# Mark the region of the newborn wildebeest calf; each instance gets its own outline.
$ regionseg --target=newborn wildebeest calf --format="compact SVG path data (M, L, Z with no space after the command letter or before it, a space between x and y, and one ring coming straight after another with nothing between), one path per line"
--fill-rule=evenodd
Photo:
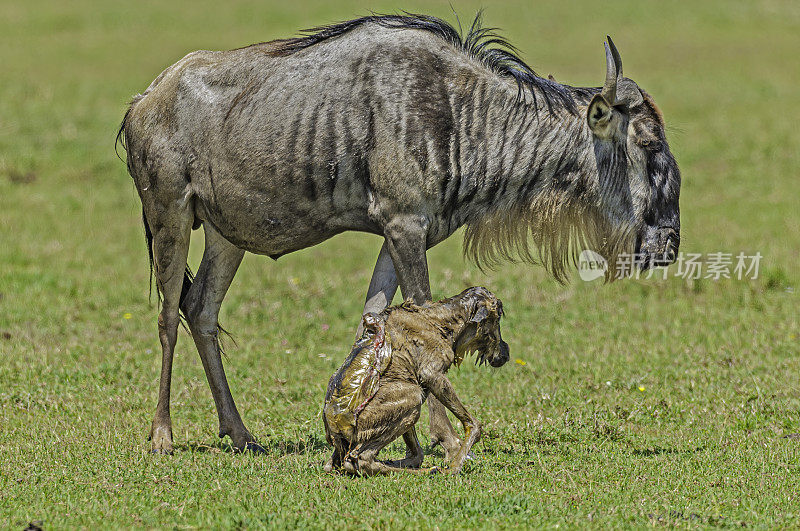
M453 364L459 365L467 353L475 352L479 364L487 362L494 367L502 366L509 360L509 347L501 338L499 322L503 314L501 301L485 288L473 287L454 297L417 306L409 301L376 314L366 314L363 319L364 332L341 367L331 378L327 390L323 415L327 439L335 449L324 470L344 469L348 473L369 475L403 470L428 473L437 469L420 470L424 457L414 428L429 392L451 411L464 427L465 435L461 446L445 472L454 474L459 472L471 448L481 435L480 425L459 400L452 385L445 374ZM407 447L407 456L399 461L381 462L376 460L377 453L402 434Z

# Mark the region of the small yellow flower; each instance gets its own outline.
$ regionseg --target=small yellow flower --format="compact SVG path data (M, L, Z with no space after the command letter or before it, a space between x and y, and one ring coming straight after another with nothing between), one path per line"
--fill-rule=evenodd
M124 313L123 316L124 319L128 320L132 318L132 314L130 313Z
M515 363L516 363L523 366L528 364L528 363L521 359L515 359Z
M638 385L638 389L640 392L644 392L645 391L645 387L640 385L639 387Z

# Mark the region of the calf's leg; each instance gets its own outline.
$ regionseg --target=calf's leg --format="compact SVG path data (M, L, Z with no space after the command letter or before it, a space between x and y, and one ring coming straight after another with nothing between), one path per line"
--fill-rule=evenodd
M406 457L400 460L386 462L387 465L398 468L420 468L423 462L424 456L421 446L418 440L415 427L412 427L402 435L407 448Z
M462 424L465 431L465 438L461 446L454 456L446 472L452 474L457 474L461 469L473 445L481 438L481 428L477 419L470 414L458 398L451 383L444 374L438 374L425 378L423 384L427 386L431 393L439 399L443 405L448 408Z
M357 470L359 474L369 476L382 474L385 475L398 472L425 475L437 472L439 470L436 466L427 469L417 468L403 468L394 466L390 463L381 462L376 459L378 451L371 449L366 449L359 454L357 460Z
M334 470L339 469L342 465L342 460L338 448L334 448L334 450L328 462L324 465L323 470L327 473L333 472Z
M406 469L411 466L418 467L422 462L422 450L416 437L414 427L419 418L423 399L422 388L415 382L393 380L381 385L373 398L359 415L356 424L353 449L344 459L346 472L368 475ZM412 456L394 463L383 463L375 461L378 453L402 434Z

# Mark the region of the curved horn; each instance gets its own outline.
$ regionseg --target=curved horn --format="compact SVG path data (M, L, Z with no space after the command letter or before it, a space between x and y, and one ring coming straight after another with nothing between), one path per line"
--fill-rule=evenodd
M637 85L631 80L623 76L622 60L618 50L610 36L607 36L607 43L606 50L610 50L614 63L617 77L616 92L617 100L613 102L608 102L614 105L623 103L629 106L635 106L642 103L643 99L640 91Z
M618 79L623 77L623 70L621 57L614 43L610 36L607 36L607 43L610 48L615 65L616 69L616 74Z
M609 105L614 105L616 101L616 95L618 74L614 54L609 46L608 42L604 43L606 55L606 77L603 88L600 93Z

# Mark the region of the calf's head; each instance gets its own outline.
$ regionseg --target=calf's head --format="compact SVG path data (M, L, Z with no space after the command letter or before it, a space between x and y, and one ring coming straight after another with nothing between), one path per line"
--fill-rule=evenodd
M594 158L597 168L600 209L605 213L606 220L612 227L621 228L628 233L638 256L638 262L642 268L667 265L675 261L680 241L679 195L681 179L679 169L666 141L663 117L650 95L640 89L636 83L622 75L622 60L610 36L606 44L606 78L602 90L593 96L586 110L586 120L592 136Z
M509 359L509 347L502 339L500 329L500 320L504 313L502 303L494 294L484 288L477 287L469 289L462 293L462 305L467 311L468 319L456 337L455 346L456 359L461 360L468 352L475 352L477 356L476 363L483 364L487 362L494 367L499 367L505 364Z

